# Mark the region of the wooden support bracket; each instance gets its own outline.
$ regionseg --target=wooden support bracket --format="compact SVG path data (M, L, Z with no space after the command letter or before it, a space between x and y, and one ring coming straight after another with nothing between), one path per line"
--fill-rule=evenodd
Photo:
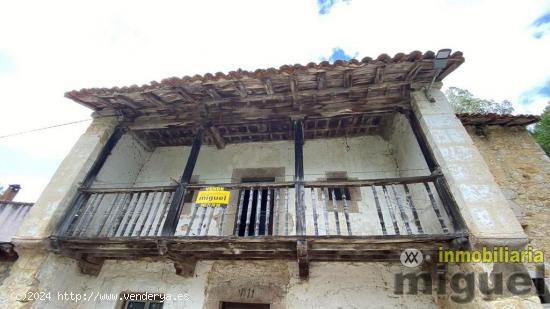
M206 128L206 132L211 138L213 142L219 150L224 148L226 144L224 139L217 128L213 126L207 126Z
M180 259L176 261L174 261L174 267L176 271L176 274L181 276L184 277L194 277L196 265L198 260L192 257L189 257L184 260Z
M98 276L100 272L104 262L103 258L92 257L86 256L81 256L83 257L78 258L78 266L81 272L81 273L93 276Z
M308 247L307 240L303 239L305 240L298 240L297 243L297 257L299 269L299 274L301 279L304 280L308 280L309 276L309 266Z

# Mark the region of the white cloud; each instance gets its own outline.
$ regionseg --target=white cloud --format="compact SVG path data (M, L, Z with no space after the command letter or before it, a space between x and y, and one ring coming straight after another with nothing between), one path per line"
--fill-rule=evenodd
M319 15L316 1L57 1L14 1L3 4L0 13L0 49L14 58L9 74L0 74L0 102L3 115L9 114L0 124L0 135L48 125L86 118L90 111L64 98L63 93L68 90L91 87L107 87L146 83L168 77L232 70L239 68L252 70L285 64L306 63L328 57L336 46L348 53L374 57L383 52L390 54L447 47L465 52L466 63L446 79L446 84L468 89L480 97L498 100L508 99L516 103L522 93L540 85L548 78L550 43L549 35L537 40L532 35L531 23L550 8L549 1L389 1L354 1L336 4L327 15ZM86 126L78 125L51 130L51 134L33 134L0 140L0 145L35 156L62 159ZM525 112L539 112L542 106L538 103L520 108ZM36 194L25 198L37 199Z

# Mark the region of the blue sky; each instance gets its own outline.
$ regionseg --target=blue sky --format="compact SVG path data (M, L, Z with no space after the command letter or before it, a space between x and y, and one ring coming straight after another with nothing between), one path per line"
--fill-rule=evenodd
M533 34L535 38L540 39L547 35L550 29L550 12L546 12L546 13L538 18L533 22L532 26L536 29Z
M136 0L104 1L63 0L52 2L27 0L6 2L0 12L0 111L10 113L0 124L0 136L36 128L88 118L89 110L63 97L64 92L74 89L142 84L168 77L231 71L240 68L250 70L315 61L375 57L382 53L393 55L399 52L434 50L450 48L464 52L466 63L445 79L445 87L454 86L467 89L482 98L512 101L518 113L539 113L550 99L550 1L450 0L425 0L421 2L405 0L363 1L354 0L194 1L164 0L162 4ZM59 164L89 123L73 125L14 137L0 138L0 185L19 182L23 188L17 200L35 201Z

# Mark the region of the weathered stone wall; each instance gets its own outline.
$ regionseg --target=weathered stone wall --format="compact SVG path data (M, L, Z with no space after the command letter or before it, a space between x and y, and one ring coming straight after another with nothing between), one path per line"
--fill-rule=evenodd
M162 293L168 297L163 308L190 308L219 309L221 301L256 303L269 303L273 309L288 308L437 308L437 299L435 294L399 295L394 294L395 285L394 274L412 271L396 263L336 263L324 262L311 264L309 280L304 281L299 278L297 262L291 261L201 261L197 264L194 277L183 277L175 274L172 262L150 261L107 261L97 277L82 275L73 259L50 254L41 266L40 271L34 279L35 290L51 296L50 300L44 299L28 303L30 308L50 309L57 308L105 309L120 308L120 295L125 292ZM76 294L90 299L75 301ZM70 292L75 296L70 301Z
M485 135L477 135L474 127L468 127L467 130L484 159L509 203L514 210L529 238L530 244L546 253L546 262L549 262L548 255L550 251L550 239L548 235L550 228L550 159L530 135L525 127L514 127L486 126L484 130ZM546 264L547 274L550 270L550 265Z
M13 262L9 261L1 261L0 264L0 286L7 277L8 277L13 264Z

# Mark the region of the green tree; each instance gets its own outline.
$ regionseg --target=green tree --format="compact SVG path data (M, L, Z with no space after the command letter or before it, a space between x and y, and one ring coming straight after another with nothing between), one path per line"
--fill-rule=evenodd
M472 93L467 90L455 87L450 87L445 93L455 112L458 113L485 113L508 114L512 113L514 110L510 101L506 100L499 102L492 100L488 100L475 97Z
M539 143L546 153L550 155L550 101L544 110L541 116L541 119L535 126L533 133L535 140Z

